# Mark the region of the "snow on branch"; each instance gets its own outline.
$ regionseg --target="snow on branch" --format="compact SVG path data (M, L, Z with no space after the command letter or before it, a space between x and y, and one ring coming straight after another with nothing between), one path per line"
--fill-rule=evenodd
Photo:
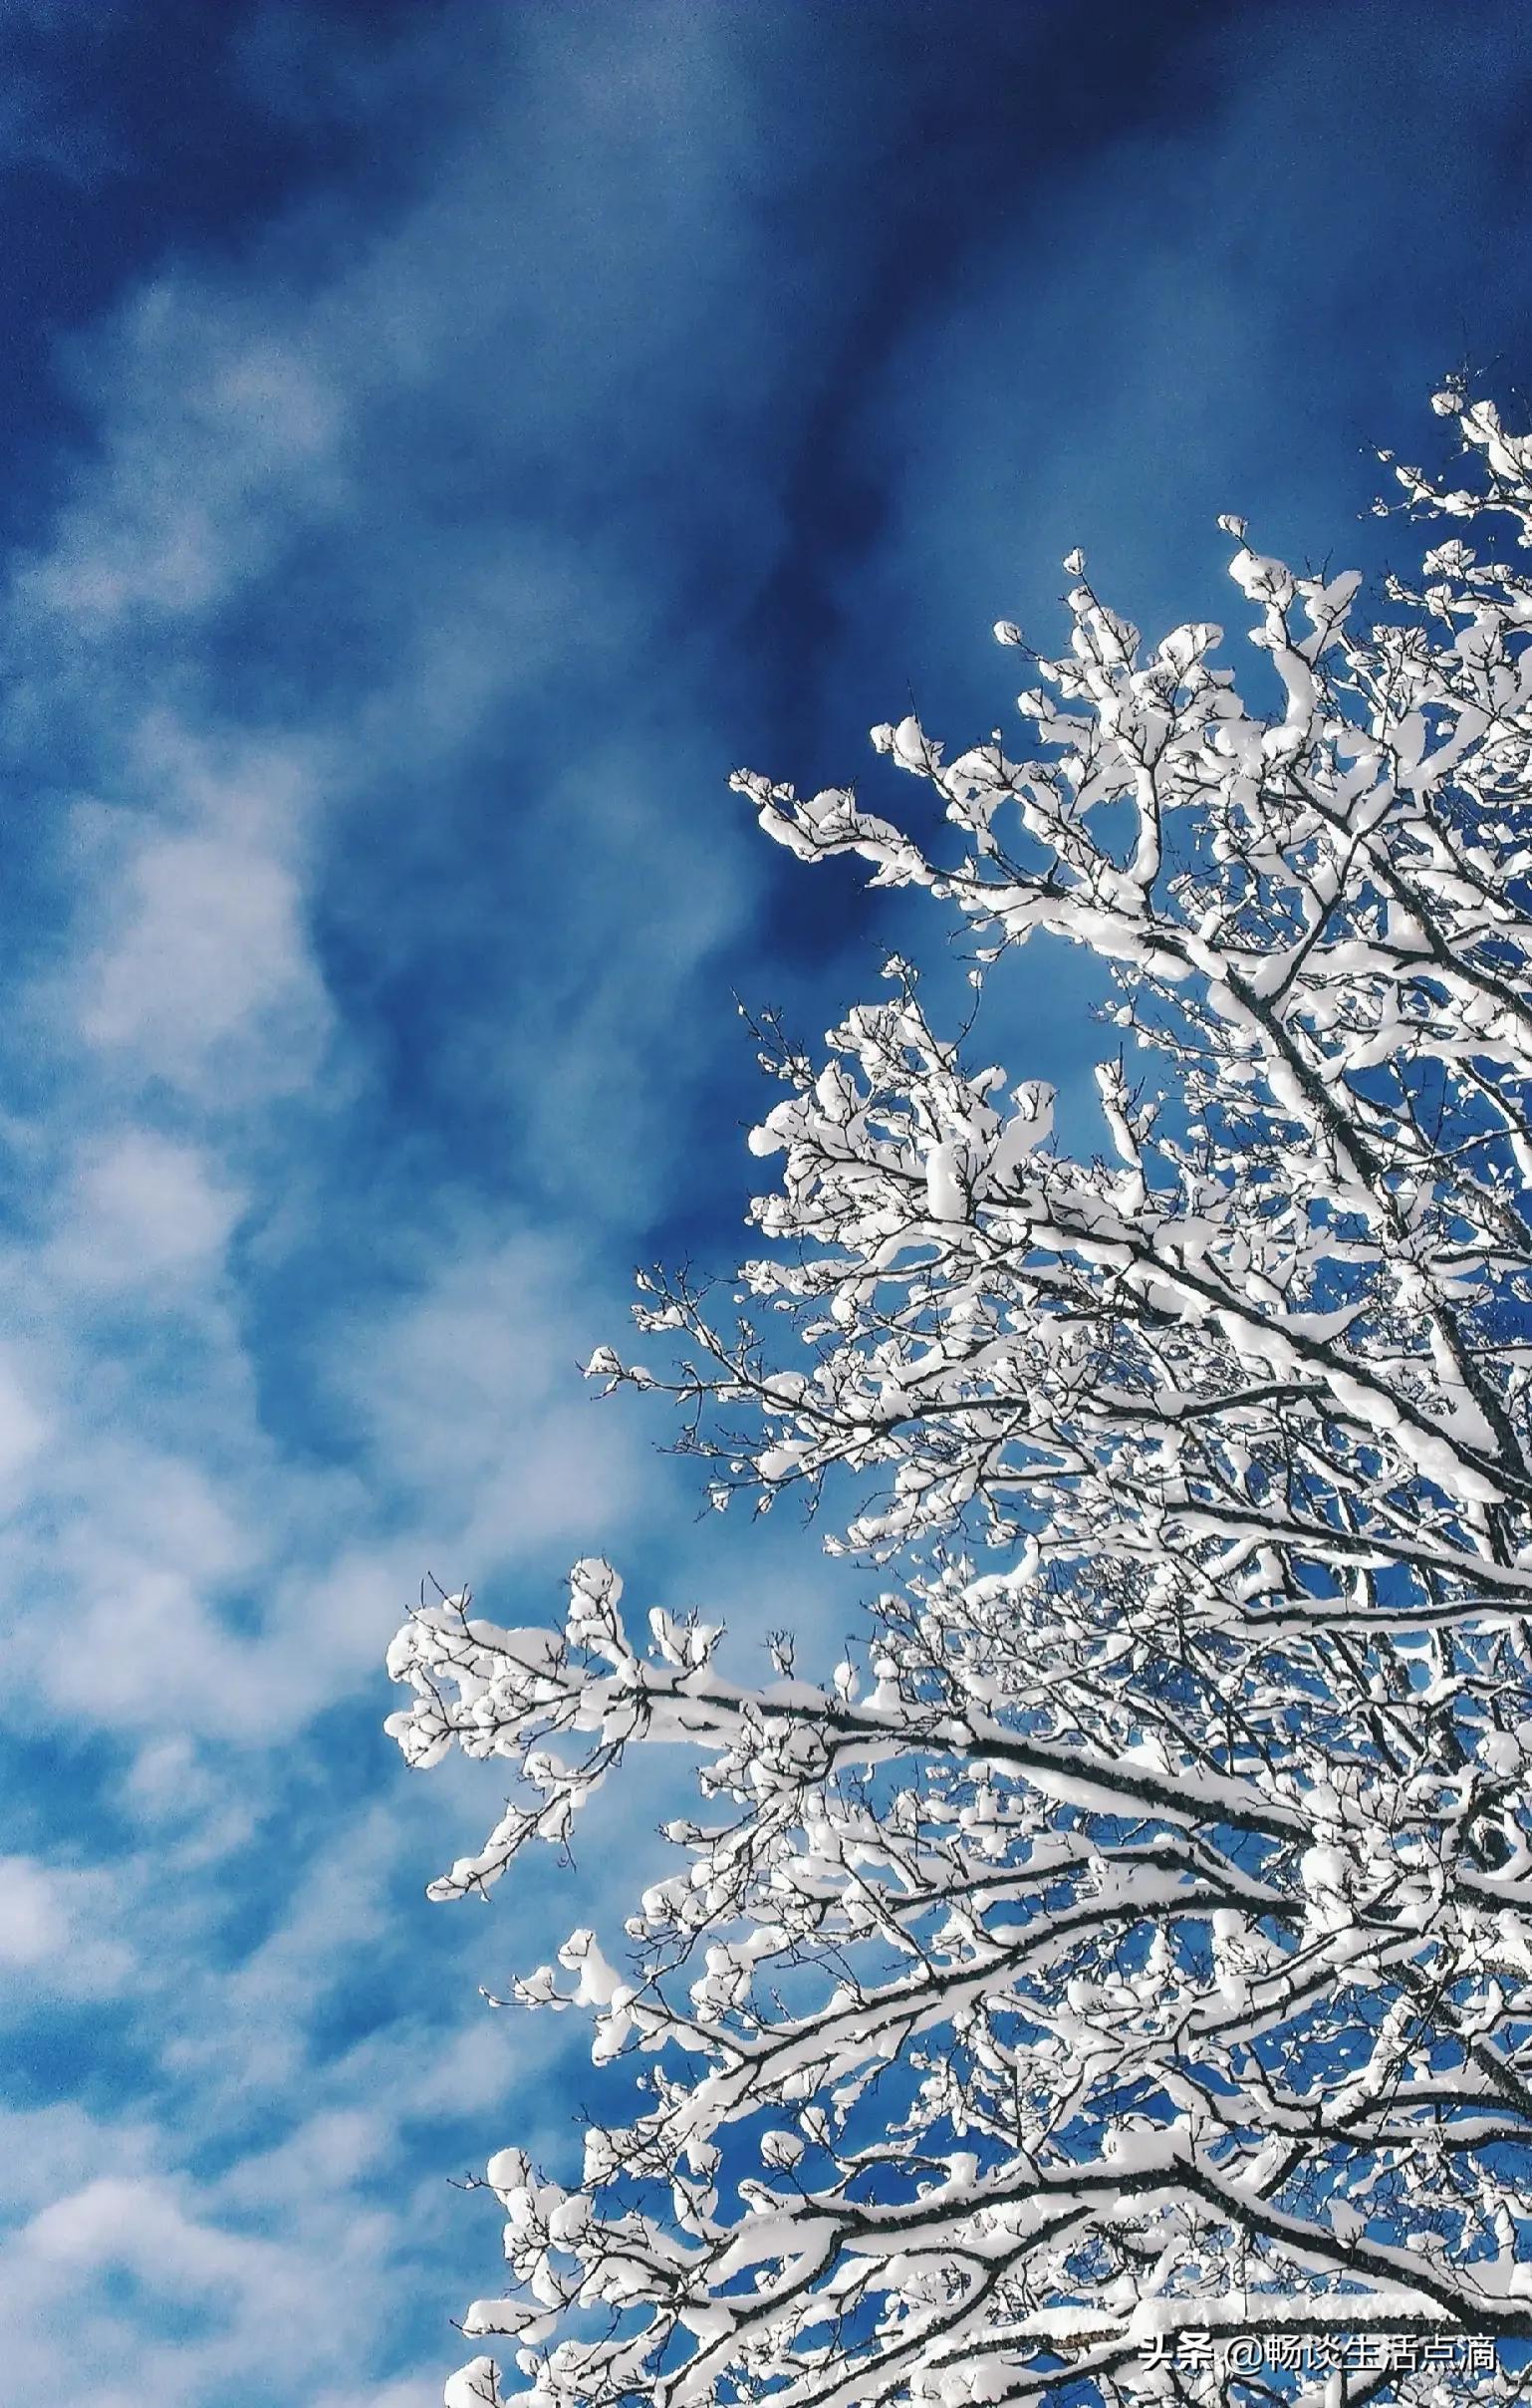
M782 1094L750 1142L777 1170L727 1323L686 1278L641 1281L647 1367L601 1348L592 1378L671 1391L715 1497L854 1493L853 1518L827 1542L883 1568L863 1637L831 1683L735 1681L710 1625L653 1611L636 1637L608 1564L577 1565L563 1630L500 1629L449 1597L411 1617L388 1660L414 1699L388 1726L414 1765L458 1748L508 1767L514 1793L489 1839L433 1887L444 1898L488 1889L533 1840L564 1846L582 1806L635 1746L664 1741L697 1757L703 1819L670 1826L678 1869L643 1895L610 1956L586 1929L516 1986L528 2007L589 2014L599 2061L641 2057L632 2121L590 2133L580 2180L550 2180L509 2147L486 2174L505 2211L512 2288L469 2311L469 2335L507 2340L515 2377L476 2357L448 2397L558 2408L791 2407L1223 2398L1217 2360L1167 2358L1164 2335L1449 2333L1532 2339L1532 577L1436 528L1417 589L1391 582L1391 618L1355 628L1358 578L1299 576L1227 519L1233 577L1279 684L1275 713L1247 706L1207 625L1178 628L1150 654L1069 561L1071 645L1019 699L1030 742L946 754L912 716L873 731L876 749L934 789L954 839L934 852L840 788L809 798L747 771L733 781L771 835L808 863L847 854L958 911L992 965L1040 933L1084 945L1111 965L1115 1037L1097 1074L1111 1154L1077 1162L1058 1144L1049 1089L979 1062L929 1023L912 971L832 1029L819 1062L762 1033ZM1470 486L1400 470L1408 516L1532 534L1532 442L1451 391ZM1443 2398L1424 2359L1390 2376L1396 2400Z

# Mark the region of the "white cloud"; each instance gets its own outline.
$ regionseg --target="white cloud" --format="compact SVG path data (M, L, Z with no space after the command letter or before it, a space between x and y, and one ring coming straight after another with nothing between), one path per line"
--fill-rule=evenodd
M8 2006L19 2011L40 2000L68 1997L105 1998L116 1994L132 1973L131 1954L112 1933L114 1890L112 1876L103 1869L52 1866L33 1856L0 1856L0 1966L8 1971Z
M105 2122L73 2100L62 2100L31 2108L0 2107L0 2214L8 2221L27 2218L52 2200L84 2187L107 2161L121 2173L138 2174L152 2166L159 2138L150 2122L141 2119Z
M284 2210L293 2199L311 2199L346 2188L386 2154L392 2136L387 2119L379 2109L352 2105L325 2109L307 2119L278 2146L240 2159L221 2180L218 2193L225 2208Z
M154 2288L174 2293L228 2284L242 2286L267 2279L275 2257L270 2245L220 2231L185 2213L171 2185L162 2179L105 2174L40 2210L25 2230L22 2244L41 2258L65 2265L128 2269Z
M87 1140L79 1150L64 1201L61 1223L49 1249L49 1269L70 1284L91 1291L159 1280L216 1277L229 1238L245 1204L243 1192L224 1182L215 1160L205 1149L167 1138L150 1129L128 1127L109 1137Z
M438 2408L441 2395L440 2370L387 2383L381 2388L369 2386L326 2392L315 2402L315 2408Z
M72 1922L62 1885L42 1865L24 1856L0 1856L0 1963L10 1967L29 1966L63 1955L70 1943Z
M11 2244L0 2285L0 2319L9 2327L8 2372L22 2398L87 2398L108 2408L182 2408L182 2404L241 2397L251 2383L272 2386L277 2396L300 2397L334 2385L369 2345L370 2326L384 2312L399 2228L373 2212L345 2210L336 2189L316 2201L288 2198L278 2234L232 2229L214 2187L195 2186L183 2176L107 2170L43 2207ZM179 2337L160 2336L162 2305L188 2319ZM113 2275L132 2278L126 2299Z
M83 968L78 1027L91 1046L138 1058L132 1065L220 1103L232 1071L244 1091L281 1093L309 1080L329 1014L303 930L301 889L292 868L247 842L205 835L146 837L130 860L99 951Z
M0 1642L11 1678L24 1678L69 1723L159 1732L270 1728L282 1670L249 1639L222 1626L214 1602L258 1571L267 1539L253 1521L254 1499L218 1477L216 1469L130 1438L95 1432L81 1419L9 1543L8 1571L38 1600L52 1598L53 1611L27 1613ZM107 1405L122 1397L122 1379L96 1366Z
M18 592L27 608L69 619L100 638L144 615L181 621L205 613L266 565L304 519L327 516L346 498L334 461L344 412L299 322L286 337L273 332L257 289L169 268L145 283L111 323L110 337L73 346L69 375L79 400L100 413L105 435L100 465L59 516L48 545L22 568Z
M0 1344L0 1491L6 1491L36 1461L49 1441L52 1428L52 1416L37 1394L35 1382L17 1347Z
M413 1495L436 1530L452 1535L469 1558L534 1549L556 1539L582 1545L595 1525L613 1531L631 1517L654 1474L647 1448L629 1417L601 1410L578 1376L593 1343L589 1268L572 1242L548 1232L525 1232L502 1241L462 1239L423 1274L417 1291L396 1307L351 1325L335 1342L328 1373L353 1425L369 1433L380 1472L391 1490Z

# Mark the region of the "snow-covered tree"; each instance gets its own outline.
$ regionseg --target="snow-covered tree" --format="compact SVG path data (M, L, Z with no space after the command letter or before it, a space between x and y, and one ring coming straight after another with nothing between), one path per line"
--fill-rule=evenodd
M442 1898L488 1889L529 1839L563 1842L584 1799L641 1741L693 1750L706 1803L608 1956L589 1931L519 1985L528 2006L588 2008L600 2061L638 2052L633 2120L588 2133L583 2180L547 2180L512 2146L487 2167L506 2214L512 2291L471 2308L470 2336L506 2335L518 2377L476 2357L447 2397L564 2408L770 2401L791 2408L1044 2400L1462 2398L1489 2346L1532 2337L1532 578L1485 547L1503 530L1532 547L1532 445L1457 389L1436 399L1465 440L1461 491L1401 468L1406 519L1436 521L1418 585L1391 580L1382 624L1353 626L1357 576L1303 577L1231 535L1272 701L1244 701L1209 625L1180 627L1148 656L1070 558L1070 652L1036 664L1017 758L996 737L949 761L913 718L874 731L875 747L931 787L957 837L949 858L838 789L808 799L753 773L735 779L768 832L810 863L848 852L964 914L985 965L1041 934L1085 945L1109 966L1117 1030L1097 1076L1110 1154L1076 1161L1057 1142L1049 1091L974 1065L929 1024L910 971L832 1033L823 1064L769 1047L787 1090L751 1143L786 1164L722 1318L705 1292L655 1277L638 1312L660 1346L646 1369L601 1351L594 1376L672 1388L722 1502L798 1487L854 1502L841 1544L882 1567L864 1639L826 1687L796 1677L786 1640L761 1686L723 1669L712 1629L655 1611L637 1642L606 1563L578 1565L565 1629L497 1629L451 1598L410 1618L389 1659L416 1699L389 1724L411 1764L460 1748L514 1769L516 1793L485 1845L434 1886Z

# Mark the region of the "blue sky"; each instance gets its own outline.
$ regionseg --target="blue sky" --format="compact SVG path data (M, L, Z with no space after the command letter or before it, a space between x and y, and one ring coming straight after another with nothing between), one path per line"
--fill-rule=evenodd
M859 1586L792 1523L696 1523L697 1486L640 1408L591 1403L572 1367L623 1326L635 1262L730 1263L751 1179L741 1128L764 1107L734 993L813 1034L864 993L906 917L768 847L725 787L741 762L809 784L875 774L865 730L915 703L931 731L965 741L1008 719L1016 663L988 640L999 615L1052 642L1064 550L1083 542L1103 593L1151 628L1234 612L1215 514L1242 509L1261 548L1379 568L1400 532L1368 517L1378 441L1430 450L1426 393L1464 361L1503 396L1532 382L1532 33L1519 6L757 4L479 6L405 0L11 0L1 17L0 773L4 777L0 1473L6 1594L0 2004L10 2077L0 2111L0 2358L17 2401L111 2408L427 2408L462 2351L445 2318L496 2282L495 2216L445 2183L512 2138L558 2163L597 2084L566 2019L509 2020L480 2003L582 1921L618 1920L649 1846L630 1800L591 1832L578 1885L539 1867L492 1914L426 1907L420 1889L494 1810L470 1767L411 1779L382 1736L384 1646L424 1573L471 1583L499 1619L547 1614L574 1555L612 1552L637 1598L722 1609L749 1655L774 1624L837 1637ZM1083 969L1039 957L995 1003L993 1051L1078 1093L1095 1044Z

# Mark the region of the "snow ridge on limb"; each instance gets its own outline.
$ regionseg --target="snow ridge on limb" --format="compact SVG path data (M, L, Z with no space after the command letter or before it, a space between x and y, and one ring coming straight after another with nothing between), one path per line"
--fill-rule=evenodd
M1098 1074L1110 1155L1078 1163L1059 1150L1048 1089L980 1065L931 1026L905 964L885 1000L850 1011L818 1063L765 1036L785 1093L751 1143L781 1167L728 1327L687 1280L646 1279L637 1318L673 1360L641 1370L602 1348L591 1376L672 1390L720 1503L853 1479L860 1502L838 1544L889 1567L864 1640L830 1685L732 1680L711 1627L654 1612L637 1641L609 1565L577 1566L565 1630L500 1630L448 1598L411 1619L388 1660L415 1700L389 1727L416 1764L459 1747L514 1766L517 1790L486 1846L434 1886L442 1897L488 1888L533 1838L556 1844L629 1747L658 1739L697 1753L706 1820L670 1826L681 1867L639 1901L620 1968L586 1930L517 1987L527 2006L592 2015L597 2057L646 2059L633 2123L590 2134L580 2183L547 2182L516 2149L491 2160L515 2287L469 2312L469 2334L510 2338L519 2377L496 2394L541 2408L785 2406L1224 2397L1217 2368L1146 2366L1152 2335L1452 2330L1532 2340L1532 2210L1520 2172L1532 2134L1532 580L1459 541L1435 542L1389 623L1355 632L1356 577L1306 578L1252 550L1237 519L1232 573L1280 683L1275 714L1247 707L1207 626L1178 629L1149 657L1070 560L1072 647L1022 699L1034 748L945 754L912 719L874 731L877 748L935 788L958 842L942 860L841 789L810 799L745 772L735 781L773 835L809 862L848 852L959 909L991 962L1040 931L1086 944L1113 965L1116 1022L1160 1086L1109 1058ZM1475 484L1461 493L1401 470L1409 513L1532 530L1532 441L1450 393ZM1426 2401L1437 2376L1400 2372L1389 2396Z

